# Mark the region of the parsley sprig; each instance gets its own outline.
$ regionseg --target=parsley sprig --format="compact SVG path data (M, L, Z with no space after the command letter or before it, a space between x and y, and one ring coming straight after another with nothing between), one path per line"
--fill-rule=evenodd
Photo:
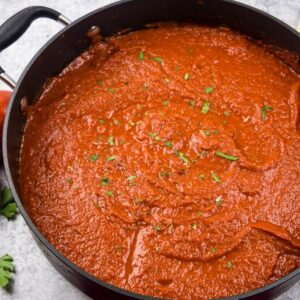
M4 187L1 192L0 207L0 214L4 215L7 219L11 219L12 218L16 215L17 211L17 206L15 202L14 201L13 196L9 188L8 187Z
M12 273L14 270L13 262L13 258L9 255L7 254L0 257L0 287L2 288L7 286L12 278Z

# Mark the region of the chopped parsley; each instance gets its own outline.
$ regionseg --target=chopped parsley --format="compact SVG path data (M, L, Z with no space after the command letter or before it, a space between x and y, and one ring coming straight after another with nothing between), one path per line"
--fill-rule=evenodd
M216 253L217 251L217 250L215 247L211 247L211 253Z
M218 135L220 133L219 130L215 130L214 133L216 135Z
M106 161L111 161L116 160L116 156L109 156L111 157L106 157Z
M136 184L134 180L136 179L136 176L134 175L132 175L128 177L127 180L129 181L130 185L131 186L135 186Z
M141 51L140 50L139 56L139 60L142 61L144 60L144 53Z
M206 94L211 94L214 90L215 89L211 86L209 86L205 88L204 91Z
M153 132L149 132L149 136L155 140L155 141L159 141L160 139L160 137L156 134L158 133Z
M238 160L240 158L230 155L229 155L220 151L216 151L215 154L215 155L229 160L234 161Z
M199 154L203 157L207 156L206 155L206 151L204 150Z
M261 110L261 118L263 122L266 118L267 111L273 111L273 108L270 106L266 106L266 105L262 107Z
M66 178L66 182L70 184L72 183L72 179L70 178Z
M12 273L14 270L13 262L13 258L9 255L7 254L0 257L0 287L3 288L7 286L12 278Z
M152 57L152 60L157 62L161 64L163 64L163 59L159 57Z
M189 162L188 158L186 156L183 152L178 152L176 153L179 158L184 164L188 164Z
M115 93L115 89L110 87L109 89L108 87L108 91L111 93Z
M104 176L101 180L101 185L103 186L107 186L109 183L109 178L105 177Z
M215 172L211 172L212 179L217 183L221 183L221 179L219 177Z
M97 84L100 86L103 86L103 81L101 80L97 80Z
M113 196L113 192L111 191L107 191L106 194L107 196L112 197Z
M168 177L170 173L171 172L165 171L164 172L160 172L159 175L161 177Z
M195 101L194 100L190 100L189 103L189 105L193 108L195 105Z
M90 160L93 161L97 161L99 159L99 155L98 154L94 154L90 156Z
M185 79L183 80L188 80L190 76L189 73L185 73L183 77Z
M192 229L195 230L196 230L198 226L195 222L192 226Z
M141 200L139 196L137 199L137 204L140 205L141 205Z
M115 145L114 141L114 137L112 136L111 135L108 139L108 141L107 141L110 146L114 146Z
M168 106L170 102L167 100L166 100L161 103L165 106Z
M99 121L99 123L103 125L104 123L105 125L105 120L100 118Z
M210 136L210 132L211 134L210 130L204 130L204 134L207 136Z
M218 196L215 200L217 206L221 206L222 204L222 196Z
M175 69L175 71L179 71L180 67L178 66L176 66Z
M230 117L230 111L226 111L225 110L224 115L228 117L229 115Z
M202 180L206 179L205 178L205 173L204 175L203 173L199 175L199 179Z
M234 264L230 261L228 261L226 265L226 266L228 269L232 269L233 265Z
M10 189L8 187L4 187L1 192L0 207L0 214L6 217L8 220L12 218L16 215L17 211L17 206L13 198L13 196ZM0 278L1 276L1 271L0 273ZM0 285L1 287L1 283L0 281Z
M166 141L164 145L169 148L172 148L173 146L173 145L172 141Z
M155 227L154 228L156 232L159 232L161 229L160 225L155 225Z
M202 113L206 114L209 110L210 108L210 101L208 100L206 100L203 105L202 108Z

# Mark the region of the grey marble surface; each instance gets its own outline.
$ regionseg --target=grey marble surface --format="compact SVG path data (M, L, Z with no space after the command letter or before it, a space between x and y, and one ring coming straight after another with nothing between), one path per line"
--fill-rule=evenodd
M0 300L7 300L17 299L22 300L70 300L89 299L64 279L49 263L35 243L22 217L19 215L14 221L7 222L5 218L0 217L0 254L9 253L13 256L15 260L16 272L14 276L14 283L10 291L0 290ZM49 20L42 19L34 22L28 31L11 47L0 54L0 65L16 80L28 62L40 47L61 28L61 25ZM51 7L61 12L73 20L95 9L114 1L108 0L0 0L0 23L16 12L25 7L32 5L43 5ZM287 23L293 27L297 27L300 17L300 0L241 0L243 2L261 9L270 13ZM277 299L279 300L300 300L300 283L298 283L286 293ZM5 87L1 83L0 88Z

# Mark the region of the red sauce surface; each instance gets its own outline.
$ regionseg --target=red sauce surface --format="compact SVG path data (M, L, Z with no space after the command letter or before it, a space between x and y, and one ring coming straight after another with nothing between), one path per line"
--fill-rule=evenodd
M208 299L238 294L263 286L280 278L300 266L300 183L299 87L300 77L263 49L242 36L228 29L191 26L164 25L157 28L130 33L95 44L48 84L35 105L30 109L21 152L20 175L22 196L27 210L36 225L47 239L64 255L77 265L99 278L123 288L144 294L177 299Z

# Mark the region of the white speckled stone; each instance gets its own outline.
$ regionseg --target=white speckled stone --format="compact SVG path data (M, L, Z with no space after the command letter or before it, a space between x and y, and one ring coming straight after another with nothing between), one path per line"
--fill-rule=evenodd
M14 283L10 291L0 290L0 300L80 300L89 299L69 283L52 267L34 241L29 230L21 216L19 216L13 221L7 222L5 218L0 217L0 254L9 253L13 256L15 260L16 272L14 276ZM62 27L58 24L50 20L41 19L34 22L26 33L12 46L8 49L0 53L0 65L15 79L17 79L28 62L40 47ZM8 17L23 8L32 5L41 5L48 6L57 10L73 20L95 9L115 1L109 0L0 0L0 23L4 22ZM300 0L241 0L241 2L251 5L268 12L294 27L298 26L300 15ZM300 283L298 283L286 293L277 299L279 300L300 300ZM0 88L5 87L1 83Z

